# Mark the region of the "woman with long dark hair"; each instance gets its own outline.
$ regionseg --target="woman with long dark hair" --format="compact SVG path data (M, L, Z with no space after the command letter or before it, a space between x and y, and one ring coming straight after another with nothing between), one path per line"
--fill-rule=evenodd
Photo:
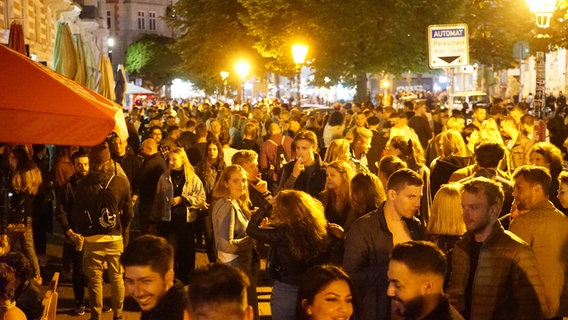
M203 184L206 196L206 202L209 206L212 205L213 199L212 195L215 184L221 174L225 168L226 164L225 163L222 145L215 139L212 140L208 141L205 148L205 155L198 167L196 171ZM205 246L209 262L215 262L216 258L215 247L210 214L209 209L199 210L199 214L196 221L196 239L199 245L204 237Z
M342 319L346 320L351 319L356 312L355 300L353 299L354 289L349 277L340 267L329 265L319 265L313 267L304 274L302 282L299 289L297 304L296 320Z
M32 211L34 198L38 193L42 180L41 172L29 154L26 146L17 146L10 151L8 158L11 171L10 202L11 216L18 221L8 221L17 224L23 223L25 227L23 234L19 232L14 232L10 237L11 248L20 247L25 256L30 260L33 266L35 283L41 285L42 280L39 263L35 249L33 237L32 220Z

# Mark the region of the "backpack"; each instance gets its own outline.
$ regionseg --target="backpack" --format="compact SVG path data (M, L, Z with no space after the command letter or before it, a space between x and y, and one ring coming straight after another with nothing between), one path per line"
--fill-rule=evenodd
M107 188L115 176L114 173L104 187L100 183L98 186L100 189L96 195L93 210L86 212L89 219L89 233L94 235L97 234L108 234L117 227L119 217L122 213L119 209L117 201L114 196L111 189Z
M285 150L283 146L284 141L285 137L283 135L282 138L281 144L277 145L273 140L269 139L268 141L269 141L277 147L277 153L275 161L275 163L270 165L272 170L280 176L280 174L283 168L287 163L288 162L286 156ZM272 168L273 165L274 168Z

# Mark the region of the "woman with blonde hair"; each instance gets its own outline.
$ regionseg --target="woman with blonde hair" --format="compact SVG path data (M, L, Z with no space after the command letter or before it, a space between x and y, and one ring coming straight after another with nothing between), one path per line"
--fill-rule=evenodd
M461 204L461 190L459 184L443 184L435 195L432 203L431 214L426 231L427 235L426 239L436 244L446 255L449 261L451 261L451 255L455 244L462 236L466 231L465 225L463 221L463 210ZM448 270L446 280L449 279L450 270Z
M174 247L175 275L187 285L189 273L195 268L195 222L198 210L205 208L205 193L202 182L195 172L183 148L177 148L170 151L169 156L168 170L162 174L158 182L154 204L153 215L154 220L158 222L158 234L166 239Z
M271 300L272 319L277 320L295 319L297 294L302 275L312 266L325 263L329 260L329 252L331 240L325 215L323 205L318 201L305 192L293 190L282 190L272 201L272 206L266 203L256 212L252 216L246 232L253 238L271 245L270 262L270 274L274 281ZM269 220L270 227L262 227L265 217Z
M227 264L238 268L247 274L250 279L251 283L249 290L249 303L253 308L257 316L258 314L258 305L256 297L256 280L259 268L259 261L255 255L254 244L251 238L247 235L246 231L251 214L249 208L250 204L247 181L247 173L245 169L239 165L231 165L224 169L214 187L212 196L214 202L211 214L214 238L217 254L217 258L218 262Z
M320 194L320 198L325 209L325 215L328 221L344 227L348 214L351 209L351 201L349 196L350 186L350 182L353 176L352 168L347 162L338 160L328 164L326 168L326 180L325 189Z
M351 156L350 149L350 141L346 139L334 139L330 144L326 151L324 159L324 163L330 163L334 161L339 160L348 161Z

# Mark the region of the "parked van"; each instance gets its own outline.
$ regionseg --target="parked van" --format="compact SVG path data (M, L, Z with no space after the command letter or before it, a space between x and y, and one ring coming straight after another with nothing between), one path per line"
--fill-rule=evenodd
M461 92L457 92L452 95L452 99L451 108L461 110L463 107L463 102L467 102L470 109L476 105L480 105L486 108L490 107L490 102L489 98L486 93L478 91L465 91Z

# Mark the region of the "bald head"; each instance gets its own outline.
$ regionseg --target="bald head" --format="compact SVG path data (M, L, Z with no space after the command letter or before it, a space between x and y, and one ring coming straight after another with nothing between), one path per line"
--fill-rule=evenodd
M142 154L147 156L151 156L157 153L158 148L158 144L156 140L152 138L148 138L142 142L141 148L142 150Z

